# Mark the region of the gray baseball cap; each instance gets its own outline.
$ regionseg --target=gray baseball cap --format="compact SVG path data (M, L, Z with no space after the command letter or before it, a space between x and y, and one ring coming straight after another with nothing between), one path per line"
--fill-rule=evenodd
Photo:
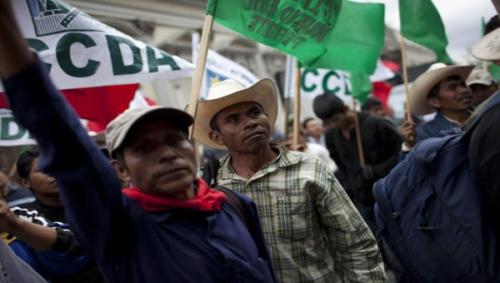
M189 130L189 126L193 125L193 119L191 115L179 109L156 106L146 108L128 109L110 122L106 128L106 146L110 154L111 154L121 146L130 131L136 123L147 117L154 117L158 119L163 119L165 122L170 124L187 134Z

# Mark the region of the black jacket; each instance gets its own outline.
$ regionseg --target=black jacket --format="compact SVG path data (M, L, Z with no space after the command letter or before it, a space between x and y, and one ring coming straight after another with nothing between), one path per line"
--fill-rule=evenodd
M338 169L336 173L337 177L350 196L354 199L366 205L373 204L372 186L375 181L387 175L390 171L398 162L398 156L401 146L402 138L394 126L388 121L381 118L374 117L361 111L358 115L366 166L369 167L364 173L359 162L356 140L355 129L351 129L351 139L347 140L338 129L330 129L325 134L326 145L332 159L336 162Z

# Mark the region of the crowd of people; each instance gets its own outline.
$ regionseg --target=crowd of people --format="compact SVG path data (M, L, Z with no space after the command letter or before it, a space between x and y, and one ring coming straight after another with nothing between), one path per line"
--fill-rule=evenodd
M102 150L89 136L76 115L52 83L40 59L28 47L17 26L10 1L0 1L0 74L14 117L37 140L37 147L23 151L16 162L18 182L9 181L4 174L0 174L0 282L379 282L459 282L500 282L500 249L496 248L500 233L498 220L500 193L500 138L498 130L500 103L497 85L486 70L478 67L435 64L412 83L408 110L419 115L435 113L433 119L419 123L408 118L399 128L384 116L384 105L374 97L367 100L360 111L352 110L332 92L314 98L313 109L316 116L303 120L298 144L271 142L278 111L278 92L273 80L265 78L248 87L230 79L210 86L208 97L199 103L195 117L179 109L158 106L127 110L110 122L105 131L106 150ZM462 267L460 249L444 248L456 261L448 262L441 276L425 277L410 252L401 252L403 246L384 225L400 225L400 233L405 233L405 214L393 206L389 218L382 217L387 206L372 190L387 192L413 190L435 180L420 180L419 161L432 159L437 182L452 191L464 188L440 167L447 159L441 157L451 144L464 151L461 178L477 190L479 208L470 215L480 215L481 228L463 223L466 231L479 236L488 250L472 266ZM500 28L490 26L490 33L480 40L473 49L474 57L495 63L500 62L499 41ZM414 240L411 244L421 249L419 260L432 258L440 247L432 224L419 219L419 239L427 237L424 244ZM195 145L189 138L191 128L194 140L222 154L203 164L197 164ZM405 200L408 204L419 201L413 218L432 213L428 199ZM466 243L475 256L475 243Z

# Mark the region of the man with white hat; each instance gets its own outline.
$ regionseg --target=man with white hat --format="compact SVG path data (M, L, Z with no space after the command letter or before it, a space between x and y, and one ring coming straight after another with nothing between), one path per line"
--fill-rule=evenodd
M216 173L218 185L224 186L247 195L256 203L265 237L269 246L274 269L280 282L386 282L386 277L381 256L372 233L331 171L319 159L307 154L287 150L277 145L270 144L271 129L277 118L277 93L274 83L268 79L263 79L248 88L232 80L216 83L210 88L208 99L199 102L198 111L194 124L194 137L200 142L211 147L229 150L229 154L220 160L220 167Z
M492 78L491 74L488 71L481 68L475 68L470 74L466 82L473 94L473 106L476 107L498 90L498 87L496 83Z
M112 158L110 163L87 134L72 109L54 87L41 60L31 52L17 27L10 1L0 1L0 75L14 115L17 121L31 133L40 146L41 155L39 163L40 169L54 177L59 186L68 221L80 245L99 266L108 282L146 282L150 283L181 282L276 282L254 204L244 196L212 189L204 182L196 177L197 170L194 147L188 137L188 129L194 120L190 115L180 110L162 107L127 110L111 122L106 129L107 147ZM131 185L122 191L122 183Z
M409 105L411 110L414 114L421 115L436 113L434 119L419 126L414 130L412 129L413 125L408 121L403 124L402 134L405 138L405 144L411 146L417 142L432 137L438 137L446 135L454 131L462 125L469 117L472 104L472 93L465 82L474 66L447 66L441 63L436 63L414 81L410 90Z

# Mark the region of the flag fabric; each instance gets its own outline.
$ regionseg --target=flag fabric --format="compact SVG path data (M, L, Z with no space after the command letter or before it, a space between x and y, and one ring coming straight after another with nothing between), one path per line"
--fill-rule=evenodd
M40 1L36 0L26 0L24 1L12 1L18 24L24 37L48 68L50 76L58 89L69 89L140 83L160 78L165 79L173 79L191 76L195 68L190 62L135 39L100 22L81 11L59 0Z
M62 1L56 0L39 1L35 0L12 1L18 24L30 47L36 51L38 56L45 66L52 80L81 118L97 123L104 127L115 117L127 108L135 93L140 83L157 79L173 79L191 76L194 67L190 62L137 40L98 21L81 11ZM8 106L4 96L0 88L0 108L7 108Z
M392 85L390 83L383 81L375 81L377 82L372 82L372 86L373 88L372 92L373 96L379 99L382 103L385 109L387 108L390 94L392 89Z
M361 104L365 102L366 98L371 94L372 90L372 84L368 75L361 73L357 73L351 72L350 79L351 81L352 93L351 95L358 100Z
M313 1L285 0L254 0L250 1L236 0L208 0L207 14L213 15L218 23L257 41L278 49L297 58L305 67L335 69L341 69L370 74L375 70L377 60L383 47L384 35L384 5L379 3L358 3L345 0Z
M399 0L399 6L401 30L401 34L405 38L430 49L437 55L437 61L449 64L453 63L446 50L448 43L444 25L437 9L434 5L431 0Z

